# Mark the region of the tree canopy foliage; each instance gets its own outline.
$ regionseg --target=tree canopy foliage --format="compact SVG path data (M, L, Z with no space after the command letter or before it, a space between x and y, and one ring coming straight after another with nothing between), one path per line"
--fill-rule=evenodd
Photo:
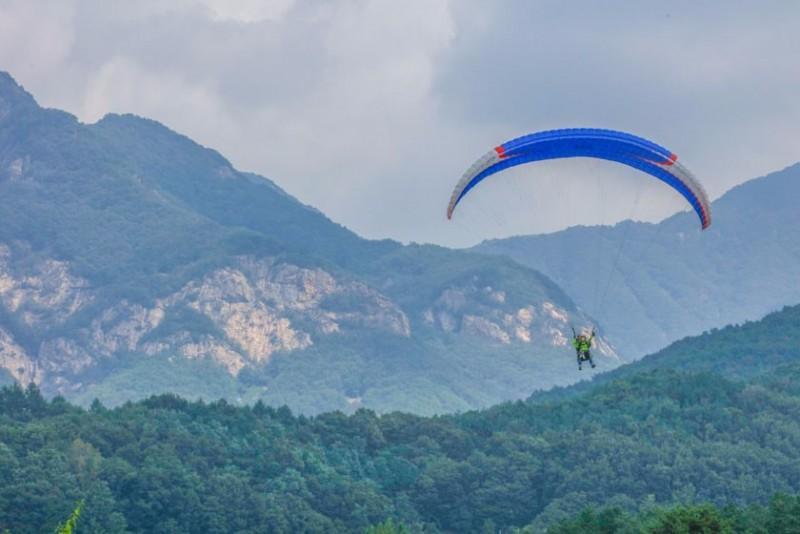
M235 407L223 401L207 404L164 395L109 410L96 402L86 411L57 398L48 402L34 387L0 389L0 526L15 533L40 532L64 520L81 499L86 499L78 532L217 532L380 531L469 532L515 528L537 531L551 525L563 532L606 532L603 526L615 521L632 529L668 525L655 532L672 532L670 522L721 524L726 528L766 518L789 525L796 520L797 502L775 493L800 493L800 366L783 367L744 384L715 376L662 370L621 379L574 399L550 403L513 403L478 412L428 418L399 413L381 415L363 409L350 416L335 412L308 418L257 403L251 407ZM686 504L667 512L659 507L671 504ZM740 510L716 507L730 505L745 506Z

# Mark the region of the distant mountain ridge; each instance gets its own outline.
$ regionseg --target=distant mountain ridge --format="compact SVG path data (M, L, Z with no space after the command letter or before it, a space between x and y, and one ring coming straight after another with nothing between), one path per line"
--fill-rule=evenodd
M507 259L430 246L404 246L394 241L367 241L296 200L267 179L235 170L223 156L156 122L131 115L108 115L95 124L83 124L66 112L42 108L8 74L0 73L0 374L88 404L95 396L112 405L161 391L248 403L260 399L308 413L363 407L428 413L468 409L526 396L533 388L569 383L578 378L567 342L570 321L584 325L588 320L558 286L542 274ZM614 350L602 338L598 353L606 368L619 362Z
M653 352L680 338L712 328L759 318L783 306L800 303L800 232L800 163L737 186L713 203L713 224L706 232L699 232L692 214L680 213L656 224L626 221L611 227L577 227L546 235L522 236L484 242L472 250L486 253L504 255L547 274L574 299L579 307L603 325L604 331L626 359ZM585 262L574 262L576 251L594 261L604 280L612 266L616 265L607 294L600 304L597 300L594 276L587 276ZM624 246L616 263L615 258L624 240Z

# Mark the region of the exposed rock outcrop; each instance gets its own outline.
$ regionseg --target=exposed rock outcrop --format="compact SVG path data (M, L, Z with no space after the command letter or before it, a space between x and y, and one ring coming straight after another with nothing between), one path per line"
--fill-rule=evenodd
M16 343L12 335L4 329L0 327L0 368L6 369L11 375L15 379L21 384L26 385L30 383L40 384L41 380L41 375L37 372L37 368L36 364L25 351L23 348Z
M537 304L532 302L520 307L512 307L505 292L488 286L481 287L474 284L461 287L451 287L442 291L431 307L424 310L422 318L425 323L448 333L463 333L482 337L500 344L541 342L556 347L567 347L571 333L569 312L552 302L546 301ZM596 350L609 357L617 358L615 350L601 337L596 343Z
M189 359L210 358L235 376L246 366L266 364L275 352L293 352L309 347L319 338L357 329L375 330L406 337L412 333L408 317L392 300L362 282L338 279L323 269L302 267L268 258L239 257L232 265L212 271L148 307L123 300L103 310L85 327L78 330L71 336L43 337L35 354L30 354L14 340L10 332L0 330L0 367L5 368L21 383L48 381L59 392L73 391L77 385L74 378L103 359L126 355L149 357L178 355ZM70 274L67 262L52 260L40 261L28 275L15 274L9 246L0 246L0 301L7 312L19 317L25 325L46 331L64 322L92 301L88 282ZM195 331L190 324L177 331L161 332L160 327L184 309L190 309L213 326L214 332Z
M87 281L70 274L67 262L50 259L36 262L31 266L15 266L11 250L7 245L0 245L0 301L6 310L20 317L25 324L32 326L59 324L93 300Z

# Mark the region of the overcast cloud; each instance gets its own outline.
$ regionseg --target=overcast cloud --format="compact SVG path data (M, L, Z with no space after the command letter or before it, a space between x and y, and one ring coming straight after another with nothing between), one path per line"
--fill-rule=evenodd
M91 123L109 112L130 112L154 118L227 156L237 168L265 175L294 195L363 235L461 246L489 237L550 231L571 225L613 222L630 216L653 220L683 207L678 198L656 181L611 164L580 160L523 166L476 190L449 224L443 216L451 188L471 161L502 140L545 128L584 126L616 128L639 133L675 150L715 198L737 183L781 168L800 159L800 1L564 2L560 1L398 0L183 0L165 1L0 0L0 69L7 70L45 106L64 109Z

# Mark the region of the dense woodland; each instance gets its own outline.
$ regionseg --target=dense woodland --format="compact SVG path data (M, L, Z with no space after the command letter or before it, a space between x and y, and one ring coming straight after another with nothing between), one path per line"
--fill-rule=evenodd
M587 523L600 533L610 521L634 529L669 519L661 506L710 504L720 507L735 505L746 508L675 508L671 514L709 514L723 526L760 523L767 515L777 521L797 519L797 501L774 495L800 493L800 365L777 368L745 383L703 373L653 371L614 381L573 399L549 403L519 402L459 415L429 418L397 413L381 415L362 410L350 416L335 412L310 418L260 404L238 408L225 402L189 402L168 394L109 410L97 402L86 411L58 398L48 402L36 388L7 387L0 392L0 524L14 533L49 531L85 499L79 532L286 532L319 531L360 532L389 520L414 532L464 532L516 528L538 531L549 525L564 532L580 532ZM581 511L599 506L600 512Z
M767 505L753 505L746 507L729 506L720 508L707 504L691 506L679 505L668 508L655 507L635 515L627 514L618 508L614 508L597 511L587 509L577 516L560 522L548 529L548 532L558 534L604 534L608 533L631 534L724 533L776 534L800 532L800 498L777 494ZM530 529L521 529L524 533Z

